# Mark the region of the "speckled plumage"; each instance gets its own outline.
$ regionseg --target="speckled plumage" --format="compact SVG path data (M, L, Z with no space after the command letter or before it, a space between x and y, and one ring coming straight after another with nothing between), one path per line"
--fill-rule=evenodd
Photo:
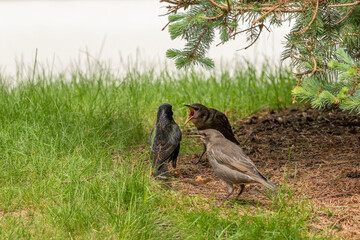
M181 131L179 127L176 123L173 118L172 106L169 104L162 104L159 108L157 115L157 119L156 123L151 132L149 141L150 149L150 158L153 162L153 167L155 168L154 175L156 177L162 177L166 176L168 172L168 168L167 163L172 161L172 166L176 169L176 163L180 148L180 143L182 136Z

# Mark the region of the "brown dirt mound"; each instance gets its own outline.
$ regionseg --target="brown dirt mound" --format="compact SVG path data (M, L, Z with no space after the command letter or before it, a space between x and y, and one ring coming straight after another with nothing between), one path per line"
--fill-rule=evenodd
M317 215L320 221L314 224L313 228L321 230L327 229L330 233L338 233L342 239L360 239L360 121L360 116L355 114L333 111L321 111L305 108L307 109L288 109L278 112L266 110L246 119L241 120L233 124L236 135L244 150L262 172L273 182L280 184L284 181L284 176L289 177L289 181L294 184L298 196L308 196L318 209ZM200 195L221 200L226 194L226 185L216 177L207 161L200 164L194 165L200 153L180 159L179 168L185 178L195 179L199 177L204 179L209 178L214 179L206 184L201 184L177 183L185 192L191 195ZM241 198L251 202L267 202L266 198L257 191L264 188L258 185L252 185L247 187Z

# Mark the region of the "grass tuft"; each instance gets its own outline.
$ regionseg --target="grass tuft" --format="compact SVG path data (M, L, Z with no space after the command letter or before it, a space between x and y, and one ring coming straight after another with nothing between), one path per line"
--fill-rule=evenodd
M30 77L17 78L17 85L8 84L10 80L0 75L0 181L2 185L0 192L0 239L60 239L65 238L88 239L105 239L109 238L134 239L279 239L287 238L298 239L310 236L305 226L312 213L303 202L291 201L282 194L272 200L274 204L268 209L246 205L236 205L234 209L206 207L200 197L190 197L162 186L150 176L151 170L146 151L149 132L155 122L158 105L166 102L173 105L175 119L182 127L188 110L182 105L199 102L222 111L229 110L231 119L245 116L266 106L273 108L282 108L290 104L293 81L290 71L282 69L272 72L265 66L260 72L248 64L233 72L225 71L209 76L195 71L172 73L165 70L156 75L153 71L144 72L130 71L122 78L102 66L84 71L74 70L70 73L48 74L44 71L31 71ZM193 147L186 145L186 138L182 146L182 152L191 152Z

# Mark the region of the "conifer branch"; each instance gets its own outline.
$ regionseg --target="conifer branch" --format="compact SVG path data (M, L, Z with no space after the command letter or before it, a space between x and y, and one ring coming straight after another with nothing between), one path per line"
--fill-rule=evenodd
M225 12L220 13L219 15L212 17L206 17L202 16L199 18L209 20L214 20L221 17L225 15Z
M333 24L336 25L340 23L344 20L354 11L355 7L353 7L355 6L351 7L347 14L341 19L337 22Z
M170 21L168 21L168 22L162 29L163 32L170 23Z
M355 6L360 4L360 1L356 1L358 2L351 3L341 4L330 5L327 7L331 8L338 7L342 7Z
M316 8L314 10L313 16L309 24L303 29L299 31L294 33L294 34L298 35L303 34L308 30L314 21L318 12L319 4L319 0L315 0L316 2Z
M308 46L309 52L310 50L311 57L313 61L314 66L312 71L311 72L311 76L314 75L314 74L317 70L317 63L312 50L312 46Z
M293 101L302 100L310 102L313 107L321 108L325 106L335 104L341 109L360 112L360 91L357 86L360 78L360 38L359 27L360 1L340 0L336 1L337 4L330 4L331 0L253 0L249 1L223 0L160 0L170 5L167 7L169 18L169 30L172 39L180 38L186 41L185 48L181 50L171 49L167 51L167 57L174 59L177 67L182 69L196 63L209 68L214 67L214 62L205 56L215 36L215 31L219 31L220 42L216 46L235 39L239 34L248 34L246 49L252 46L263 32L264 27L270 31L264 23L266 21L268 26L279 26L290 19L294 19L293 26L286 38L287 42L282 55L282 59L291 58L293 68L300 69L298 73L294 73L297 78L297 83L292 92L294 96ZM244 30L240 30L239 21L246 25Z
M216 0L208 0L212 5L222 10L223 11L228 11L228 9L226 7L219 4L214 1Z
M253 26L254 25L270 13L277 9L283 5L290 1L291 0L286 0L283 2L279 2L281 3L277 5L272 8L264 13L264 14L257 19L252 22Z
M189 56L190 59L193 59L195 55L195 53L199 47L200 44L203 38L208 30L208 26L206 26L202 34L198 40L198 41L195 46L193 50Z
M259 24L258 27L259 28L259 32L256 37L251 43L251 44L244 48L243 49L245 50L252 46L258 39L261 33L264 26L263 24Z
M258 25L254 26L253 26L249 28L236 32L232 34L228 37L229 39L233 38L237 35L244 32L248 31L252 29L258 28L260 26ZM226 42L228 40L224 41L223 41L217 44L216 46L218 46Z
M226 0L228 8L228 10L227 8L228 12L231 10L230 4L229 0Z

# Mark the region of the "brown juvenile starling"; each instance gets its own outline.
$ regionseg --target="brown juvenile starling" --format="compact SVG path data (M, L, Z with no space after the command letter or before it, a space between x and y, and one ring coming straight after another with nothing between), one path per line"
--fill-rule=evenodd
M169 104L162 104L159 108L157 115L157 119L156 123L151 132L149 141L150 149L150 159L153 160L153 167L155 167L154 176L157 177L165 178L168 173L168 168L167 163L171 161L173 168L176 168L176 163L180 148L180 143L182 135L179 126L175 122L173 118L172 106ZM178 172L181 178L183 176Z
M190 112L185 122L185 124L190 121L193 122L198 130L211 129L215 129L222 133L227 139L239 145L239 143L236 139L233 132L230 124L225 114L217 110L212 108L208 108L201 104L196 103L189 105L184 105L190 109ZM197 163L199 162L206 151L205 145L202 153Z
M206 152L210 163L216 175L226 183L228 188L228 194L221 204L225 202L230 197L234 190L233 184L240 184L241 189L236 199L240 196L244 189L246 183L261 183L266 187L274 190L278 187L273 183L267 180L258 170L252 161L243 151L240 147L227 139L219 131L212 129L209 129L200 131L200 137L206 146L207 151Z

